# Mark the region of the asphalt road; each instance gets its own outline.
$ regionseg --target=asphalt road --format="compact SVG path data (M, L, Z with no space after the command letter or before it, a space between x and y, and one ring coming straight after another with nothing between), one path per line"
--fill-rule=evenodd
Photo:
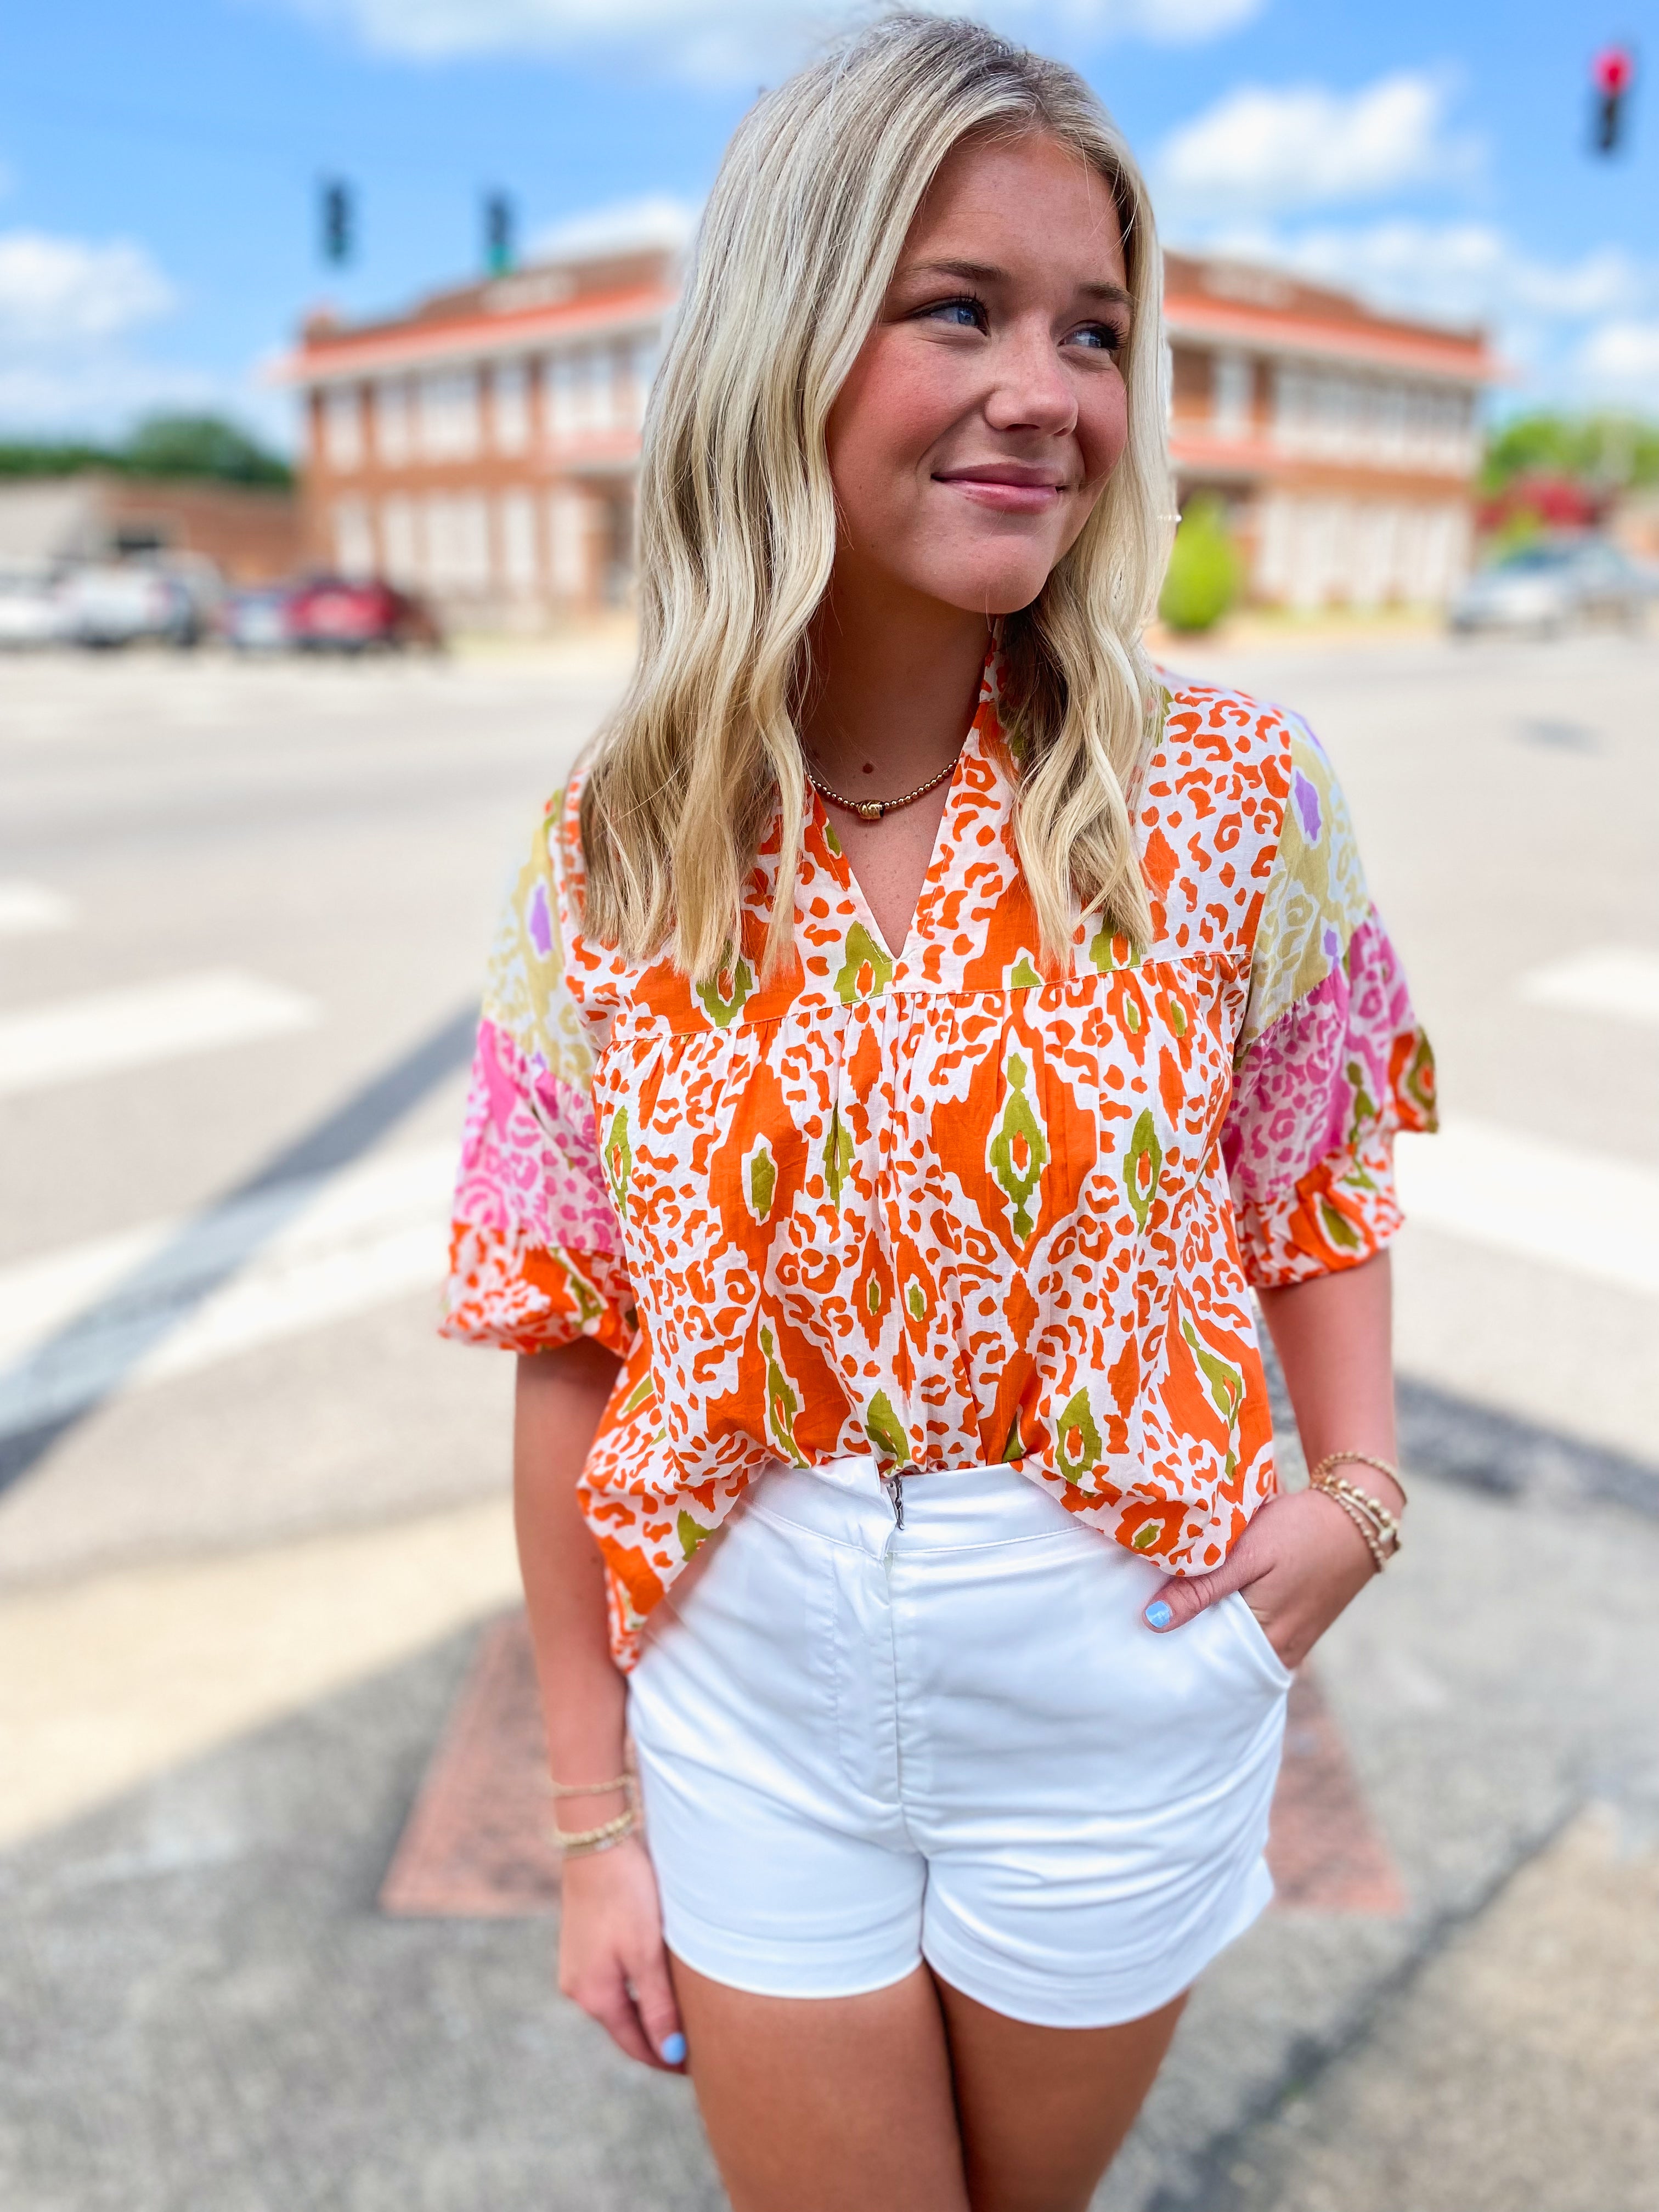
M611 649L330 668L149 658L16 660L0 669L0 2200L25 2212L252 2206L698 2207L720 2202L684 2092L623 2067L548 1990L543 1934L518 1923L387 1923L372 1901L478 1621L512 1595L504 1498L507 1361L438 1343L431 1328L468 1028L497 896L535 816L620 679ZM1316 2212L1651 2212L1659 2203L1659 1449L1652 1413L1659 1323L1659 645L1619 637L1546 643L1188 650L1182 664L1299 708L1328 744L1441 1061L1446 1133L1404 1162L1413 1224L1397 1254L1402 1402L1420 1488L1406 1558L1328 1639L1319 1673L1409 1901L1402 1914L1272 1917L1212 1974L1103 2205Z

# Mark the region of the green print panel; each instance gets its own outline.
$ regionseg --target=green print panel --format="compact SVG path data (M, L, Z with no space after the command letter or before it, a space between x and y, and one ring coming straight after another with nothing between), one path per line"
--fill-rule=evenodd
M1036 1216L1036 1202L1042 1172L1050 1157L1044 1128L1026 1092L1028 1066L1018 1054L1010 1054L1006 1070L1008 1091L1002 1115L988 1146L988 1164L991 1173L1010 1205L1013 1233L1022 1241L1030 1236Z
M1064 1480L1075 1485L1083 1483L1097 1467L1102 1455L1102 1441L1094 1419L1086 1388L1077 1390L1059 1415L1055 1435L1055 1463Z
M755 987L752 973L746 961L739 958L733 969L726 969L708 982L696 986L696 994L714 1026L723 1030L737 1016Z
M866 1434L882 1459L900 1468L912 1464L908 1436L884 1391L877 1391L871 1403L866 1418Z
M1095 968L1103 975L1121 969L1138 968L1141 963L1142 951L1127 937L1115 934L1103 926L1089 944L1089 957Z
M689 1561L694 1557L699 1547L714 1533L712 1529L697 1523L687 1511L682 1510L678 1516L677 1531L684 1558Z
M632 1156L626 1109L617 1109L605 1141L605 1160L614 1202L620 1215L626 1215L629 1183L631 1176Z
M781 1364L772 1329L763 1322L759 1331L759 1344L766 1362L767 1424L769 1437L781 1458L803 1468L809 1463L795 1438L793 1422L801 1408L799 1395Z
M850 1006L858 1000L881 997L891 978L895 963L860 922L854 922L845 941L845 960L835 980L835 988L842 1004Z
M1123 1179L1126 1194L1140 1230L1144 1231L1157 1194L1164 1156L1151 1110L1146 1109L1136 1121L1123 1161Z
M1181 1332L1204 1379L1210 1398L1231 1431L1236 1428L1245 1395L1244 1378L1240 1369L1210 1349L1200 1338L1189 1318L1183 1313L1180 1318Z
M768 1140L763 1136L758 1140L744 1164L745 1194L750 1211L757 1224L763 1224L769 1213L777 1179L775 1166Z
M832 1204L839 1209L843 1188L850 1177L854 1157L854 1146L851 1135L841 1121L838 1109L833 1109L823 1154L825 1184Z

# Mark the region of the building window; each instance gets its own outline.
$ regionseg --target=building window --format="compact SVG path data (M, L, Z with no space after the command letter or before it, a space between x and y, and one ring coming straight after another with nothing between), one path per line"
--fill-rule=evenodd
M527 370L522 363L509 363L497 366L493 373L492 389L494 445L502 454L517 454L526 451L530 440L529 384Z
M422 580L417 532L417 515L414 502L406 496L393 496L385 500L380 514L382 553L385 574L392 582L405 588L418 586Z
M465 594L487 592L490 580L488 515L484 499L477 495L434 494L425 502L426 574L433 590Z
M577 356L562 351L550 357L544 367L545 409L549 438L556 444L575 435L580 427L577 396Z
M409 387L400 380L386 380L375 386L374 399L375 439L378 459L386 467L402 467L410 460L411 446Z
M659 358L659 336L655 332L635 340L628 356L628 403L625 414L630 426L638 428L643 423Z
M498 504L498 538L501 578L510 593L524 597L534 595L538 585L538 570L535 505L532 493L516 489L502 495Z
M1219 352L1213 357L1212 371L1212 409L1213 434L1219 439L1242 441L1250 434L1254 392L1253 366L1245 356L1234 352Z
M476 456L480 446L479 379L475 370L431 374L422 379L417 387L420 450L427 460L465 459Z
M354 580L368 579L374 574L377 568L372 523L367 501L353 497L335 503L332 518L335 567L342 576Z
M327 462L332 469L343 472L356 471L362 464L363 452L360 392L356 386L327 389L323 398L323 445Z
M580 491L570 486L555 488L548 499L550 586L556 599L580 601L588 596L587 501Z

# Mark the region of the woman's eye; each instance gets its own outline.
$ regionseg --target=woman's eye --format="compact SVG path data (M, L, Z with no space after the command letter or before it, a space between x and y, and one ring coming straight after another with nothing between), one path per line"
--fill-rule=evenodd
M1121 350L1125 342L1125 334L1116 325L1095 323L1083 325L1072 333L1070 342L1090 349L1116 354Z
M984 330L988 327L988 319L981 302L969 297L963 297L935 303L921 311L923 319L941 320L955 327Z

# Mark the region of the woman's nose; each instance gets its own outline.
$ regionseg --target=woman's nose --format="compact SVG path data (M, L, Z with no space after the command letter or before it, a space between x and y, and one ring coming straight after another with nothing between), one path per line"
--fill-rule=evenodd
M992 388L986 402L986 416L991 427L1001 430L1036 428L1049 434L1064 434L1074 426L1078 412L1075 392L1045 322L1042 327L1026 325L1005 332L991 359Z

